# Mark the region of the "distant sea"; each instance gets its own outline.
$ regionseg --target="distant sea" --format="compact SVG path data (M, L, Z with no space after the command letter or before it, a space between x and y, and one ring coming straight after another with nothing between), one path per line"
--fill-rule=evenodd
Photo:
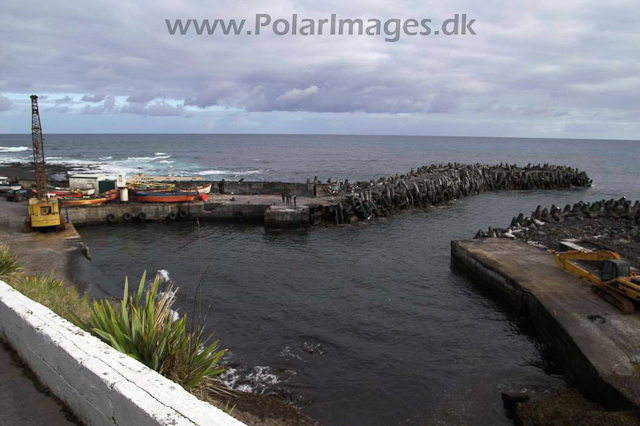
M614 197L640 198L640 141L433 137L254 135L50 135L45 138L48 161L69 164L95 164L106 173L200 174L213 179L277 180L303 182L308 178L363 180L399 173L430 163L545 163L567 165L586 171L594 181L592 188L549 191L508 191L475 195L427 212L412 212L363 226L346 226L270 234L260 225L203 223L199 229L195 224L182 222L80 228L83 240L90 248L93 260L86 279L89 293L121 296L125 274L136 280L144 270L171 278L180 288L181 313L189 309L200 271L207 270L203 284L203 305L209 307L206 328L229 349L226 383L242 390L267 393L277 390L305 403L304 411L327 425L486 425L511 425L502 408L500 391L531 389L543 391L568 385L543 344L523 320L450 267L450 240L471 238L479 228L508 226L513 215L532 212L538 204L548 206ZM0 162L30 160L30 135L0 135Z
M427 163L459 162L466 163L517 163L522 165L541 162L568 165L586 170L596 180L596 187L606 187L617 194L624 192L637 197L640 193L640 182L638 168L640 157L640 141L449 137L365 136L275 135L142 134L45 134L45 151L49 164L95 165L107 174L114 175L119 171L130 173L202 175L212 179L278 180L303 182L316 176L325 180L331 177L340 179L363 180L390 174L402 173ZM0 162L28 162L31 157L31 135L0 135Z

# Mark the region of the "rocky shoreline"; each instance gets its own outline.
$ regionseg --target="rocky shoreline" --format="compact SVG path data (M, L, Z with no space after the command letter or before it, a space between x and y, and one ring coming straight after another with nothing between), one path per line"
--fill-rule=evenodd
M62 164L46 164L46 171L49 182L64 183L68 181L68 173L88 173L96 167L91 166L74 166ZM15 163L0 163L0 175L8 177L12 181L24 180L29 181L35 181L35 172L31 163Z

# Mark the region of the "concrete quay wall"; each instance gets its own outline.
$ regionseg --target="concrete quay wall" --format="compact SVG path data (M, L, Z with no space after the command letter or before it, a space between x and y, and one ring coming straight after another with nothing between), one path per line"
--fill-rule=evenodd
M592 292L590 283L579 279L557 267L552 255L522 242L503 239L477 239L466 241L453 241L451 247L451 258L454 267L468 275L470 279L488 289L517 312L529 318L544 340L559 357L568 375L588 398L601 403L611 409L633 409L640 412L640 348L637 344L640 340L640 314L624 315Z
M309 207L305 206L298 207L286 206L271 206L266 209L264 220L266 227L275 228L286 228L297 227L297 228L309 225Z
M201 220L242 220L263 221L266 210L271 204L236 204L205 202L196 202L194 203L166 204L135 203L117 204L109 204L101 206L95 206L63 208L62 215L76 226L98 225L108 223L119 223L131 221L193 220L197 218Z
M178 385L130 357L121 353L60 317L47 308L21 294L0 280L0 333L18 353L22 359L45 385L60 399L87 425L133 425L148 426L167 425L238 426L243 424L216 407L199 400Z

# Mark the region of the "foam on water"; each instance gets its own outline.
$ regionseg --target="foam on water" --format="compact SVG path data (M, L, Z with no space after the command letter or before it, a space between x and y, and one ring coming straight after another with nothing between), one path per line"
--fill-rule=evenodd
M161 269L156 272L156 273L160 278L163 282L170 282L171 280L169 274L169 272L165 269Z
M162 159L172 158L171 157L170 155L157 155L153 157L128 157L127 160L144 161L152 161Z
M243 367L229 367L221 374L221 378L224 384L228 387L242 392L249 393L263 394L275 385L285 382L287 379L283 377L278 377L269 366L255 366L251 369L247 370ZM295 372L290 371L283 372L285 376L295 376Z
M13 147L9 146L0 146L0 153L7 152L18 152L27 151L31 148L24 146Z

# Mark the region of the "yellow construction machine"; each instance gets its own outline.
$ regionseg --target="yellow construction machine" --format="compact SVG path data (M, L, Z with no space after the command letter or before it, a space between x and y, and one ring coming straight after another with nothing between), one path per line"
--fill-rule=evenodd
M634 301L640 301L640 276L634 273L628 261L622 259L618 253L611 251L586 252L575 250L564 252L555 252L555 261L561 268L578 276L587 279L592 282L592 289L595 293L621 310L623 314L630 314L634 312ZM596 264L599 274L594 273L574 262L592 263Z
M32 113L32 139L36 186L37 193L29 200L28 209L28 218L31 228L42 228L57 227L61 225L59 206L57 198L48 198L47 193L47 180L45 168L44 144L37 100L37 95L31 95Z

